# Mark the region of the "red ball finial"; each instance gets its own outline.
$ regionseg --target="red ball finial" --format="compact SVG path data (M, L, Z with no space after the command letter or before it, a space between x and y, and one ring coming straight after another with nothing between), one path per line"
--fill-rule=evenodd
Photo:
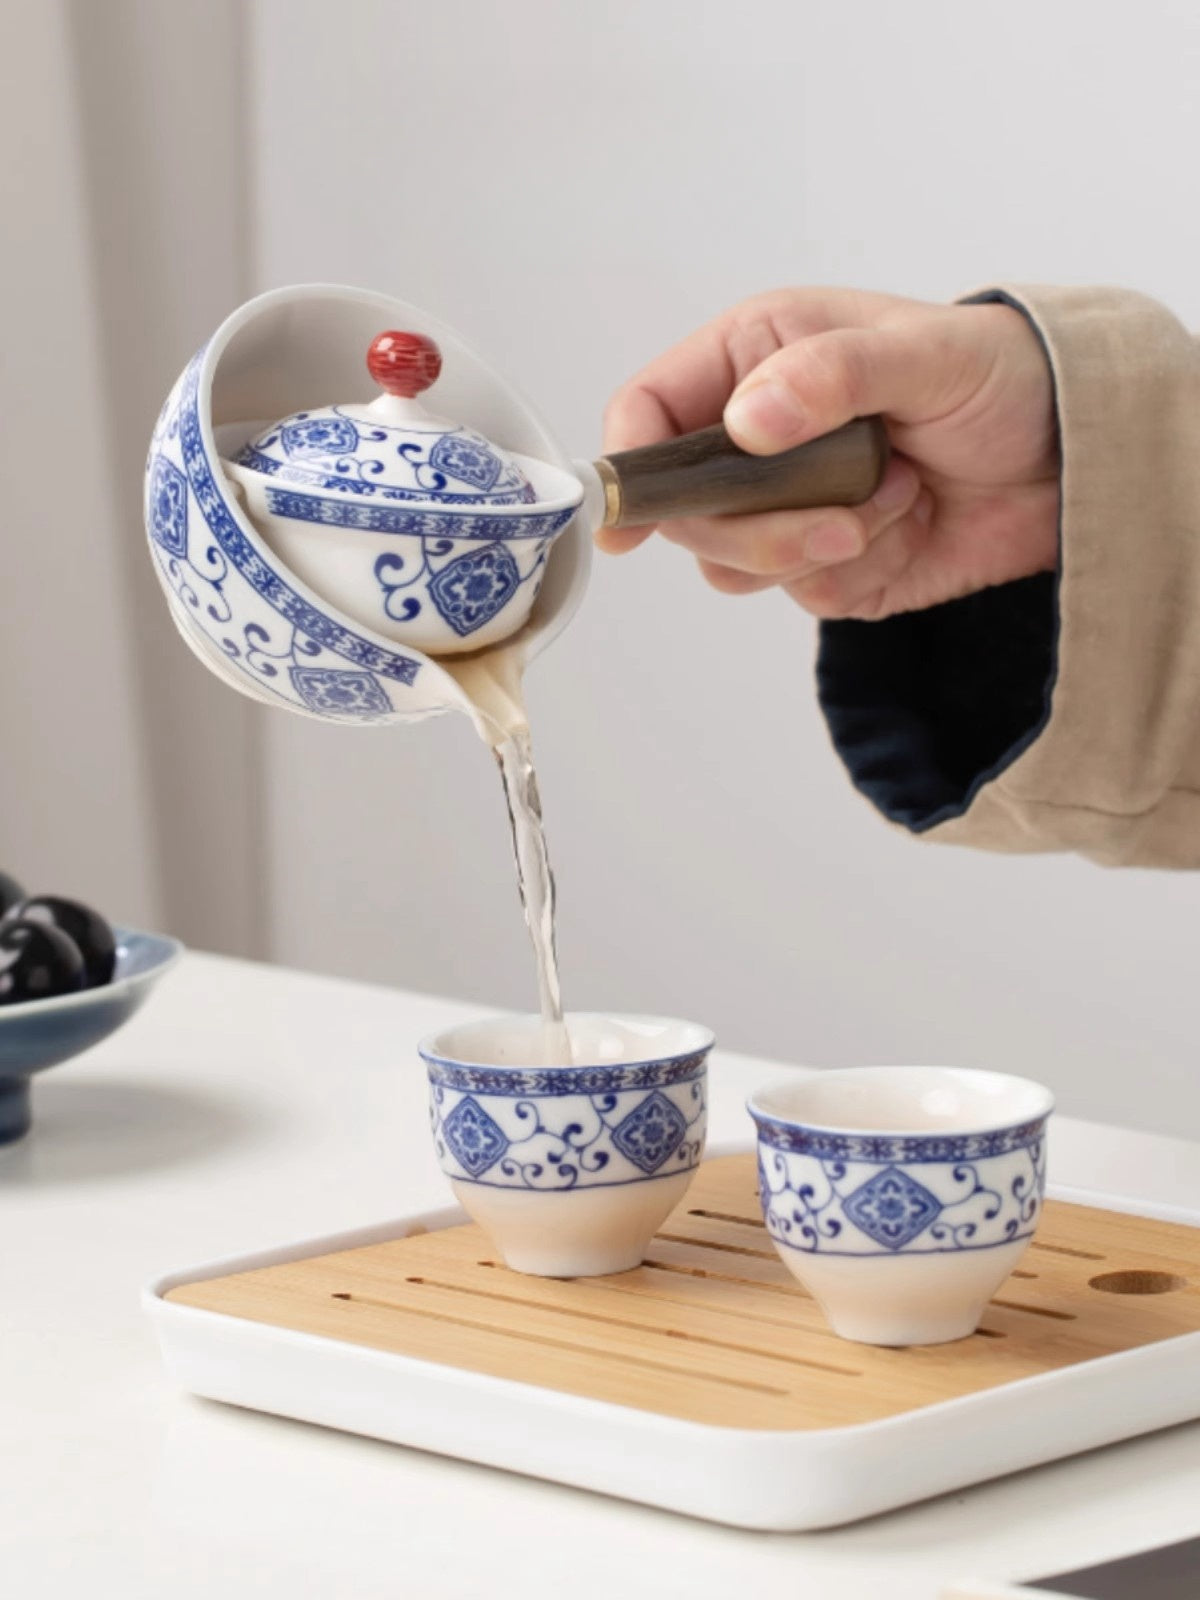
M442 358L436 342L422 335L401 331L384 331L374 338L367 352L367 367L374 381L391 395L412 399L435 382L441 370Z

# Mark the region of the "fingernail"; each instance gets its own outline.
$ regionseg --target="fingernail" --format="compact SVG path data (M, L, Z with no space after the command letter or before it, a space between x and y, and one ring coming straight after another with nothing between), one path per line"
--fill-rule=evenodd
M767 379L736 392L725 408L724 419L727 427L739 440L753 448L769 451L783 448L795 442L805 425L805 414L796 396L789 386L775 379Z
M845 520L832 520L819 523L810 531L805 542L805 555L808 560L821 563L828 563L852 559L860 554L865 546L861 529L855 524Z
M912 500L917 484L916 472L905 463L895 463L888 472L882 485L874 497L874 505L881 512L886 514L899 510Z

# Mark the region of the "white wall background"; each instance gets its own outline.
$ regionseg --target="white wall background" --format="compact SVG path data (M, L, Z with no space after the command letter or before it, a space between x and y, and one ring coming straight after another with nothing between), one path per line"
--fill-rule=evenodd
M606 0L602 7L556 1L244 0L221 6L105 0L105 23L126 30L106 52L86 0L66 1L83 73L84 144L104 127L134 164L76 160L95 217L98 192L126 198L81 316L121 420L110 475L91 486L99 518L119 501L127 538L137 543L129 476L157 399L207 328L239 295L280 282L324 278L390 289L456 324L532 395L575 454L595 451L604 399L642 361L735 298L778 283L843 282L945 299L987 280L1112 281L1155 293L1200 327L1200 219L1193 166L1200 143L1200 10L1179 0L1008 0L1004 7L950 0ZM569 1005L674 1011L712 1022L726 1045L812 1063L941 1059L1016 1068L1046 1078L1072 1113L1200 1135L1200 1029L1194 972L1200 883L1188 876L1104 872L1072 859L995 859L913 843L888 831L850 790L827 743L811 691L812 624L779 595L728 600L707 590L679 551L656 544L621 562L599 559L585 609L530 675L529 690L560 897L560 946ZM535 992L506 845L506 819L488 756L460 717L389 732L330 729L240 706L231 730L203 722L195 748L217 752L162 789L165 707L217 719L219 694L181 649L160 661L137 747L151 772L157 877L141 899L187 937L248 947L286 962L525 1007ZM45 756L7 796L1 839L47 860L55 845L42 823L55 761ZM115 881L100 822L90 817L70 859L99 891ZM0 730L21 722L17 650L0 675ZM142 326L134 377L119 370L116 313ZM163 818L205 817L182 869ZM105 637L109 651L159 625L127 612ZM53 604L54 575L44 571L21 601L30 615ZM133 182L160 219L146 247ZM112 702L112 729L129 719L129 692Z
M0 529L6 558L0 580L0 863L32 889L82 895L126 923L170 927L190 942L248 953L262 947L255 729L250 708L184 659L151 570L140 529L142 476L149 432L173 373L244 292L248 211L243 183L245 18L236 0L164 7L155 0L0 0L0 30L7 66L0 106Z
M323 0L258 0L253 23L255 276L259 285L319 277L389 288L457 324L536 399L574 453L594 452L606 395L645 359L735 298L778 283L843 282L945 299L986 280L1115 281L1154 292L1200 326L1200 209L1189 202L1200 139L1200 11L1185 5L1100 3L817 0L607 0L606 5L357 2L332 13ZM1200 886L1193 878L1102 871L1077 861L994 859L912 843L889 832L850 790L824 736L809 681L814 629L782 596L724 599L707 590L679 551L659 544L621 562L600 558L583 612L530 674L529 690L560 899L560 946L568 1004L666 1010L709 1020L729 1046L814 1062L945 1060L1021 1068L1051 1081L1069 1111L1151 1127L1200 1129L1200 1028L1194 979ZM284 960L527 1007L534 991L506 850L504 812L487 756L461 718L377 735L275 719L266 730L274 955Z

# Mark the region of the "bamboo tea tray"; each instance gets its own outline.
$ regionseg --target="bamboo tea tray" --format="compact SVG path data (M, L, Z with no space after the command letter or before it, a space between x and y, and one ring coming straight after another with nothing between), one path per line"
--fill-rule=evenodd
M638 1270L604 1279L558 1281L521 1277L500 1266L486 1237L455 1209L173 1274L146 1291L169 1369L180 1385L200 1395L567 1483L726 1523L762 1529L798 1531L842 1522L1200 1416L1200 1216L1139 1212L1126 1201L1058 1194L1047 1202L1036 1239L972 1338L939 1347L882 1349L840 1342L778 1260L761 1223L752 1153L710 1158Z

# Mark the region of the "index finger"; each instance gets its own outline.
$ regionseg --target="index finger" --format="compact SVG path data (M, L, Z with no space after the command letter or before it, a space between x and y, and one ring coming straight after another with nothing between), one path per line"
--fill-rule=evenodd
M850 290L816 288L774 291L759 295L726 311L650 362L614 395L605 413L604 450L609 453L660 441L719 422L732 391L756 367L788 343L840 326L864 326L885 307L896 304L895 298Z
M648 364L615 394L605 410L603 447L606 454L662 441L704 426L718 419L736 381L722 326L723 318L698 330Z
M780 346L774 336L754 318L746 318L750 337L736 338L731 323L743 308L736 308L697 330L654 360L615 394L605 411L604 451L606 455L667 440L719 421L730 393L743 375ZM639 547L654 531L653 524L598 530L595 536L596 546L607 553L622 554ZM747 359L746 348L762 349L755 359ZM740 361L734 351L739 345L743 353Z

